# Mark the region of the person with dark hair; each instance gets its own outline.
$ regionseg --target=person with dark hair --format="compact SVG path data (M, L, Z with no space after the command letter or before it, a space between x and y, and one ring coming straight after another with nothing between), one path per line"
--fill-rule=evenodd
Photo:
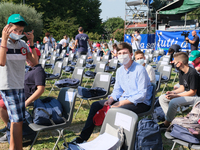
M39 63L38 62L37 55L35 49L33 40L34 40L33 30L30 32L23 32L25 26L28 25L24 19L20 14L12 14L8 19L7 24L2 31L2 37L0 40L0 77L1 81L0 88L0 92L6 107L10 122L11 122L10 135L10 143L9 150L22 150L22 128L23 120L25 113L25 106L24 87L25 65L25 60L28 59L35 64ZM30 53L29 48L24 41L20 39L25 35L30 42L30 46L32 50L32 53ZM24 35L21 34L24 33Z
M145 60L145 57L143 52L139 50L134 53L136 62L140 64L145 67L146 70L149 76L151 82L156 84L156 82L155 71L151 65L146 64L144 60Z
M170 55L170 61L173 65L172 60L173 62L173 57L174 53L180 52L181 48L180 45L176 44L172 44L174 45L171 45L168 51L167 55Z
M48 32L46 32L45 35L44 39L43 37L43 42L45 45L45 53L47 53L48 54L50 49L52 46L52 42L50 37L50 33Z
M111 106L111 108L117 107L127 109L132 111L138 114L144 112L148 111L150 108L152 92L153 88L151 85L151 83L145 68L132 60L132 47L128 43L122 42L117 47L118 59L123 65L119 68L117 69L116 76L116 80L113 91L112 91L111 95L109 95L107 100L102 100L94 102L91 106L89 114L84 127L82 130L80 135L73 140L72 139L72 143L83 143L83 142L88 140L94 129L95 125L93 122L93 118L96 113L105 106Z
M78 48L77 55L78 59L81 55L86 55L88 51L88 43L91 49L90 48L91 52L93 48L92 49L92 45L87 34L83 33L84 31L83 27L79 27L78 30L79 34L77 36L76 34L75 41L75 50L77 46Z
M200 73L200 51L196 50L193 50L195 51L192 51L190 57L189 56L189 61L193 63L192 64L196 70Z
M64 35L62 40L57 44L57 49L60 49L59 53L63 52L62 51L62 49L66 49L68 47L70 39L69 38L67 34L65 35Z
M192 44L191 45L191 51L196 50L198 50L199 41L199 37L196 32L195 30L193 31L192 32L192 36L195 37L191 40L187 37L184 39L189 42L188 43Z
M174 64L177 70L179 70L179 82L180 86L178 89L171 91L167 91L166 94L164 94L159 97L159 101L162 108L165 114L165 119L164 123L160 124L160 128L162 129L166 129L174 118L177 112L177 108L181 106L193 105L194 103L200 95L200 83L199 85L200 80L200 76L194 68L189 67L188 62L188 57L187 53L183 52L179 52L179 53L174 54Z
M140 43L142 38L141 38L139 30L136 30L134 35L133 33L132 36L131 40L132 46L132 48L134 52L140 49Z

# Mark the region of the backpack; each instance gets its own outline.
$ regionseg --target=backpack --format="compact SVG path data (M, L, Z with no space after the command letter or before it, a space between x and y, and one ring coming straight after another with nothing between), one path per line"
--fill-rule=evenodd
M25 111L25 118L23 120L23 134L22 132L23 136L23 140L22 143L23 141L23 146L27 146L31 144L35 138L36 136L36 131L34 131L28 126L30 121L31 122L32 122L32 118L29 112L27 111ZM7 127L7 131L6 131L8 143L10 144L10 124L11 126L10 122L8 122Z
M148 119L143 119L138 122L138 127L135 140L135 150L163 150L162 139L159 126L154 120Z
M200 109L200 101L198 101L193 107L190 113L185 117L178 117L173 120L171 124L167 130L167 131L171 131L171 136L175 137L175 138L183 140L191 144L200 144Z
M104 88L99 87L91 88L87 88L79 86L78 87L78 94L86 98L89 98L99 96L105 95L107 92Z
M85 74L85 76L94 78L96 74L96 72L88 71L86 71Z
M48 97L42 100L40 99L37 99L34 103L33 117L33 121L35 124L42 125L46 125L59 124L65 122L66 120L63 116L62 118L62 113L63 111L61 103L59 101L52 97Z
M154 111L152 115L153 116L153 120L158 123L158 122L166 120L165 119L165 115L159 103L159 100L157 96L156 99L154 106Z
M77 86L80 82L81 81L77 79L73 79L65 78L67 79L62 79L55 82L55 86L57 86L59 88L70 86Z

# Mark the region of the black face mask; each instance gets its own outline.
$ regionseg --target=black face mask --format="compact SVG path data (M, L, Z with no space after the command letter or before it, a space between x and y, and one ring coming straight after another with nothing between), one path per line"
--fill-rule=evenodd
M175 69L179 71L181 70L179 68L181 67L177 67L177 65L179 62L175 64L174 65Z

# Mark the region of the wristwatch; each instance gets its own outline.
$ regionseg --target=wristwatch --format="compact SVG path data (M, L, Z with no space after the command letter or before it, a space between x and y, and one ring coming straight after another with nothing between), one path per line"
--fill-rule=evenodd
M31 49L35 48L35 46L30 46Z

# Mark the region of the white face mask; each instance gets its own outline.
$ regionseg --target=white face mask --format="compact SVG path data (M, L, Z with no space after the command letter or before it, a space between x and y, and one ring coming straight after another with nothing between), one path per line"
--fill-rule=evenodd
M138 64L143 65L145 63L144 60L145 59L140 59L136 61Z
M125 55L118 55L118 58L119 62L123 64L124 65L126 65L130 60L129 55L127 54L123 54Z
M24 37L26 35L19 35L12 33L10 33L9 37L14 40L18 40Z

